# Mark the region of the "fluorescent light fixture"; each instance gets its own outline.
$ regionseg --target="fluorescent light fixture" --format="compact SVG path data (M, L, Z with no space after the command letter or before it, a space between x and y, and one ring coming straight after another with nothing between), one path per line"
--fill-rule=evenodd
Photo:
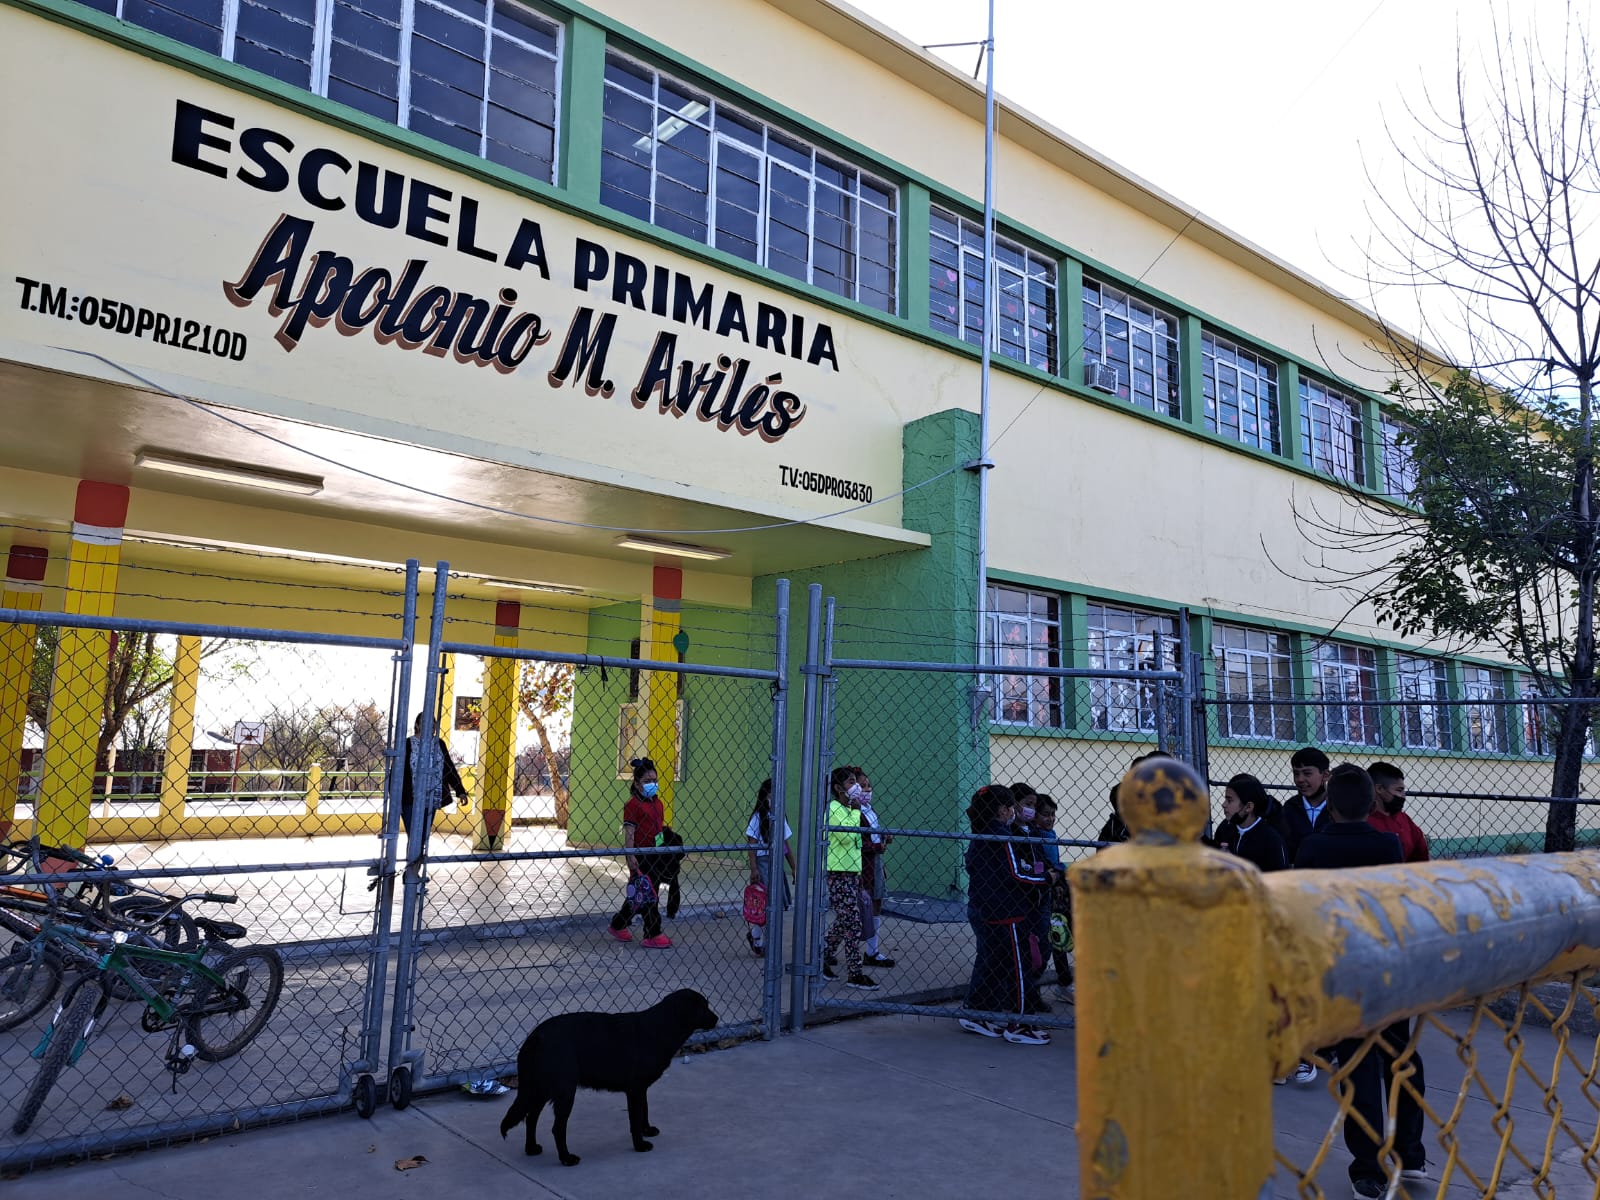
M620 548L653 552L683 558L715 561L729 558L733 552L723 549L675 542L634 534L629 534L617 539L615 544Z
M654 131L655 140L659 143L665 143L688 126L691 121L696 121L710 110L707 104L691 100L686 103L671 116L661 121ZM638 138L633 144L634 149L648 152L651 148L651 135L647 134Z
M521 581L461 573L464 578L470 579L488 586L502 589L575 596L584 594L583 589L579 587L536 581Z
M136 453L134 465L154 471L293 494L312 495L323 490L323 477L240 465L226 461L182 455L159 450L144 449Z

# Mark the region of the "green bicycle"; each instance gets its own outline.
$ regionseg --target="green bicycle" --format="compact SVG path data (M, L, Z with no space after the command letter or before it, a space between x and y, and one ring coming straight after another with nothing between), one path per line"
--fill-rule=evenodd
M140 1025L148 1033L172 1031L164 1062L175 1083L198 1060L217 1062L239 1053L263 1030L279 1000L284 970L279 952L266 946L231 949L213 964L204 961L213 947L205 941L192 951L160 949L131 940L126 932L91 934L46 923L38 941L40 951L53 940L81 944L85 939L105 951L96 965L69 984L50 1023L31 1055L41 1063L11 1126L15 1135L27 1133L65 1066L79 1062L112 998L129 992L145 1005Z

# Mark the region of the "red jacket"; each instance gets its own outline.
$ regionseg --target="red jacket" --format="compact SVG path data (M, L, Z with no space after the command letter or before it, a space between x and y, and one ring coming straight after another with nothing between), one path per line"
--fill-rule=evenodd
M1388 813L1376 808L1367 818L1367 822L1372 828L1395 835L1400 841L1405 862L1425 862L1430 860L1429 846L1427 837L1410 817L1403 813Z

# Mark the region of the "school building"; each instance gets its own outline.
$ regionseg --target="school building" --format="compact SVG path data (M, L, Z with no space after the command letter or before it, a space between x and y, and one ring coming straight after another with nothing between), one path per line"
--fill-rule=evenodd
M1453 779L1489 760L1548 787L1538 727L1515 707L1443 716L1430 699L1514 697L1523 683L1503 665L1406 646L1309 570L1296 510L1336 508L1349 491L1404 500L1411 468L1387 408L1369 314L1030 113L1000 103L986 589L978 589L979 349L984 333L982 88L902 37L832 0L528 0L0 0L0 70L9 197L0 234L7 297L0 305L0 538L10 539L5 607L351 633L393 632L393 617L316 601L329 582L377 586L409 557L452 564L451 617L483 643L729 665L769 664L776 580L794 581L796 649L811 581L838 599L841 655L972 663L979 608L995 663L1124 668L1175 660L1181 614L1216 693L1259 701L1214 718L1213 739L1252 747L1264 777L1287 779L1286 749L1314 737L1361 760L1408 757ZM1002 778L1016 762L1074 758L1107 782L1152 738L1145 692L1124 686L1073 687L1001 674L979 746ZM148 833L88 815L102 643L62 639L38 798L40 831L64 839ZM915 743L928 768L895 819L956 828L973 714L957 702L918 713L861 711L840 752L871 764L877 739ZM570 831L575 843L615 844L626 672L583 673L576 697ZM769 752L753 710L747 749L677 759L650 734L685 837L718 841L741 823ZM0 803L14 804L33 633L13 626L0 650ZM674 747L731 724L702 680L691 679ZM504 745L478 765L478 813L505 811L511 764ZM507 728L513 688L491 665L483 721ZM1379 721L1352 700L1413 699ZM126 585L141 568L184 583L162 589ZM1281 163L1264 163L1262 186L1297 187ZM645 688L643 704L676 705L671 692ZM231 553L229 580L206 566Z

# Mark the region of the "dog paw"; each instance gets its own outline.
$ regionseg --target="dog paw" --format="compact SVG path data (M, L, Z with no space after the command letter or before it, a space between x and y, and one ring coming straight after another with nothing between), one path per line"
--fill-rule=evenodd
M565 1154L561 1156L561 1163L565 1166L573 1166L578 1165L581 1161L580 1156L572 1154Z
M646 1125L642 1132L647 1136L658 1136L660 1133L660 1129L651 1125Z
M653 1144L647 1141L641 1140L636 1140L633 1145L633 1149L637 1152L647 1152L653 1150Z

